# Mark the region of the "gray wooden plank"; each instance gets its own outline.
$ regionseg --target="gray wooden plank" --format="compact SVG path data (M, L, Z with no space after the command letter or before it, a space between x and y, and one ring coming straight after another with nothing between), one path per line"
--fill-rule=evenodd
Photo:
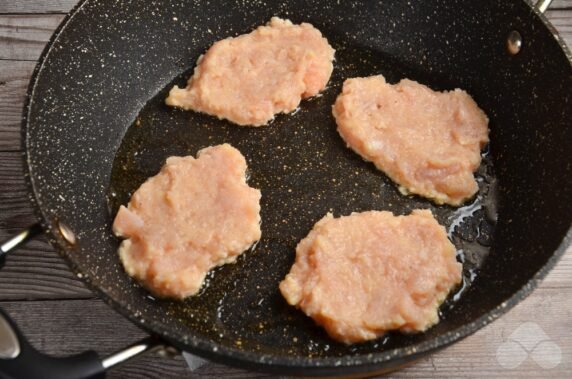
M568 9L572 9L572 0L554 0L551 4L550 8L548 8L552 10L557 9L564 9L564 10Z
M565 378L572 369L572 302L568 301L570 294L558 290L539 288L537 292L498 320L469 337L436 354L418 361L402 370L388 375L394 378L405 378L482 377L487 376L513 378L537 378L544 377ZM94 349L104 356L146 335L98 300L74 300L76 301L4 302L0 305L11 314L34 346L43 352L55 355L68 355L87 349ZM217 364L210 363L193 373L188 372L181 358L170 360L151 354L110 372L108 378L173 378L177 377L216 378L224 377L235 378L260 378L272 376L247 372ZM519 327L529 331L528 336L535 337L533 330L541 329L545 339L556 345L560 353L560 363L549 370L543 367L553 358L545 348L540 347L532 357L529 353L523 362L512 368L507 368L506 361L518 362L519 350L511 351L504 361L499 359L499 352L510 340L520 340L513 334ZM49 328L44 327L49 322Z
M0 15L0 59L23 60L36 61L39 57L46 43L49 39L53 32L63 19L64 15L54 14L48 15Z
M547 16L552 24L557 30L561 37L565 42L569 48L572 48L572 1L570 1L571 5L570 11L554 10L550 10L546 12Z
M146 334L112 310L99 300L75 300L77 301L5 302L0 305L17 323L32 345L44 353L59 356L71 355L86 350L96 350L101 356L105 356L133 342L146 336ZM110 372L109 378L156 378L164 376L168 377L182 377L187 370L181 357L175 360L163 359L155 354L149 354L136 361Z
M65 13L69 12L78 1L79 0L15 0L0 0L0 14L4 13Z
M17 151L21 150L20 144L21 138L21 134L20 130L21 124L22 112L29 80L36 63L29 61L20 61L0 60L0 151ZM0 48L4 45L0 41Z
M44 238L40 237L7 257L5 266L0 272L0 300L63 298L89 298L94 296L69 270L67 265L62 258L57 255ZM29 202L27 190L23 180L21 154L17 152L0 152L0 242L5 240L36 221Z
M72 355L89 349L97 351L102 357L106 356L121 348L146 336L146 333L136 327L99 300L70 300L66 301L48 301L2 302L0 306L9 313L34 347L47 354L58 356ZM195 377L186 367L183 359L180 355L175 359L163 358L153 352L109 372L107 378L188 378ZM263 378L269 375L259 375L218 365L210 364L209 367L199 369L199 377L219 378L218 373L224 372L225 377L244 378Z
M38 239L30 242L24 247L13 253L6 259L6 263L0 272L0 289L1 287L0 301L7 300L67 299L94 298L93 293L89 290L72 274L64 260L54 252L43 237L39 237ZM2 230L0 238L3 238L6 233Z
M28 226L28 224L35 221L30 203L28 199L27 192L23 176L23 162L21 153L17 152L0 152L0 228L3 230L16 230Z
M572 369L572 304L569 300L572 291L561 291L541 287L532 295L500 318L476 333L440 352L424 359L416 364L390 376L396 378L442 378L446 377L473 378L496 377L511 378L567 378ZM551 369L544 368L536 362L532 356L533 348L526 354L522 363L518 364L520 349L508 349L507 354L500 356L509 341L513 341L523 344L533 342L538 348L533 356L544 366L551 359L550 350L533 340L541 333L545 334L546 341L552 341L557 347L561 355L560 363ZM512 335L519 328L527 333L523 336ZM552 351L552 358L556 358L557 352ZM517 367L507 368L509 362Z

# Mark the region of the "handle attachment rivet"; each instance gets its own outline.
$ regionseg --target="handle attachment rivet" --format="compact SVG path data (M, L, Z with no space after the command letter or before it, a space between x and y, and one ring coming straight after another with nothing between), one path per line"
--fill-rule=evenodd
M521 35L518 31L514 30L513 30L508 34L507 43L507 48L508 52L512 55L515 55L519 53L522 47L523 40Z

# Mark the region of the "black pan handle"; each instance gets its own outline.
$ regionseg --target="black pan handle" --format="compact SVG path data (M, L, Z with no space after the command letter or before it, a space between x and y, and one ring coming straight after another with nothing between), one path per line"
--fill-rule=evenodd
M104 378L106 370L123 363L145 352L160 348L165 349L168 354L173 354L173 348L166 347L164 342L156 337L147 337L132 345L113 354L102 360L95 351L88 351L69 357L57 358L42 354L32 347L17 327L15 323L4 311L0 309L0 379L95 379Z
M178 354L178 351L157 337L149 336L101 360L96 351L88 351L69 357L57 358L42 354L32 347L7 313L0 308L0 379L91 379L104 378L106 370L121 364L139 355L151 350L160 349L167 355ZM40 224L35 224L14 236L0 245L0 268L4 264L6 255L24 244L31 239L44 232Z
M97 354L91 350L71 357L59 358L50 357L40 353L32 347L24 337L15 324L4 311L0 310L0 378L7 379L38 379L42 378L79 379L89 379L104 378L105 370Z

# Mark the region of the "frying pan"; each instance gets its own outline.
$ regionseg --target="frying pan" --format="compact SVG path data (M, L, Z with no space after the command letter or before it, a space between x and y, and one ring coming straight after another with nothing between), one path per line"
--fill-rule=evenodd
M160 342L228 365L283 374L314 376L361 375L394 369L475 332L522 300L557 261L572 240L572 164L568 150L572 139L572 72L569 52L538 9L522 1L411 0L407 2L371 1L333 2L327 0L270 2L220 1L155 2L141 1L106 2L86 0L79 3L58 29L45 50L31 80L22 128L27 182L40 225L52 244L79 277L113 308L155 337L101 363L92 352L62 361L36 358L6 316L1 323L20 341L20 355L0 361L0 370L8 376L98 377L104 369ZM308 318L285 303L276 287L293 262L295 245L328 210L342 216L358 210L382 209L405 215L415 208L429 208L446 227L464 265L464 283L441 308L441 322L426 332L412 335L390 334L378 340L352 346L335 343ZM214 270L200 294L182 302L154 299L124 273L117 255L118 239L111 234L111 223L117 209L145 179L157 173L167 156L195 154L202 147L229 141L245 155L250 169L250 184L262 191L262 241L233 264ZM380 73L393 83L406 76L440 90L461 87L469 92L490 117L490 141L476 175L480 190L478 196L460 208L435 205L423 198L402 196L387 177L345 147L337 132L330 108L345 78ZM162 103L171 85L184 85L198 57L216 40L250 31L275 15L316 25L337 51L334 74L323 95L303 102L297 114L279 116L265 128L240 128L206 115L170 109ZM4 252L18 245L41 228L36 226L3 245ZM543 11L549 2L537 5Z

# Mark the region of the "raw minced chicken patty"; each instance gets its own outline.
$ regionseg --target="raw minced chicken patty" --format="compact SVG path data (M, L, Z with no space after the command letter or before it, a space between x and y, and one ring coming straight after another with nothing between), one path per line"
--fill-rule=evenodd
M128 274L138 280L153 293L161 297L184 298L198 292L208 271L216 266L235 261L237 257L261 237L260 220L260 191L248 186L245 179L247 165L245 159L238 150L227 144L202 149L195 157L170 157L157 175L147 180L133 195L127 207L121 206L113 224L114 234L126 238L119 247L120 258Z
M444 227L440 226L429 210L414 210L409 216L395 216L389 211L369 211L335 219L329 214L316 223L308 235L297 245L295 262L290 272L280 284L280 290L288 303L299 308L321 325L333 339L349 344L375 339L390 330L397 330L408 333L424 331L439 321L438 308L451 290L461 281L462 267L456 260L456 250L448 239Z
M382 75L349 79L344 82L342 92L336 100L333 110L339 133L350 148L367 160L372 162L398 184L402 193L413 193L432 199L438 204L460 205L479 190L473 174L480 164L482 147L488 142L488 118L467 93L459 89L447 92L436 92L421 84L405 79L394 85L388 84Z
M259 126L267 124L277 113L287 113L295 110L302 99L316 95L325 88L333 69L334 50L318 30L306 22L296 26L288 20L273 17L267 25L259 27L250 33L216 42L199 60L193 75L184 89L174 86L166 100L168 105L206 113L242 125Z

